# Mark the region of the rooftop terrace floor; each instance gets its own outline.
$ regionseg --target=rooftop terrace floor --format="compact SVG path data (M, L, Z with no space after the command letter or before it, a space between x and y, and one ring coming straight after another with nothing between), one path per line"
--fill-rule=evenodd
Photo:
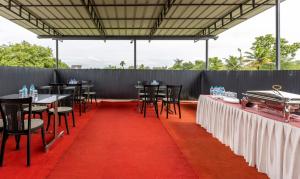
M75 128L71 127L70 135L66 135L61 139L46 153L43 151L40 134L34 134L32 138L32 163L30 168L26 167L26 141L24 136L21 140L21 149L17 152L15 148L14 138L10 137L7 144L4 161L4 167L0 168L0 178L120 178L252 178L267 178L266 175L259 173L254 167L249 167L243 158L235 155L229 148L225 146L215 139L202 128L195 124L195 116L197 104L193 103L186 103L182 104L182 119L178 119L178 115L170 115L167 120L164 111L159 120L155 117L154 108L148 108L146 119L137 110L136 102L107 101L103 101L88 107L87 113L80 116L76 113L77 125Z

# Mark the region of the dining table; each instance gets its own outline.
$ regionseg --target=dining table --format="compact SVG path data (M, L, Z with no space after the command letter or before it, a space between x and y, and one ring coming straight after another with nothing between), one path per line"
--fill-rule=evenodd
M45 147L45 150L48 151L51 146L60 138L64 135L64 130L59 130L58 124L59 124L58 107L58 103L62 100L69 97L71 95L67 94L62 95L58 94L38 94L36 99L33 99L32 104L37 105L49 105L51 104L54 109L54 124L53 131L48 132L49 134L53 134L53 136L49 142L48 141ZM7 95L0 97L0 99L15 99L20 98L19 95L20 94L9 94L11 95Z

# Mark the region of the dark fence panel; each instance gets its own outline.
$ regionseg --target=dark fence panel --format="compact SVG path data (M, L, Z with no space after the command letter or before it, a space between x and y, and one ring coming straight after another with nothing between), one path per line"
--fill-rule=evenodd
M53 78L53 69L48 69L30 68L10 67L8 67L0 66L0 96L1 96L14 93L18 93L18 91L23 85L27 85L28 88L30 84L34 84L38 86L45 85L47 85Z
M201 93L205 94L209 93L210 86L224 86L226 90L238 92L240 98L242 93L248 90L270 90L274 84L282 85L284 91L295 93L300 93L300 71L206 71L202 73L202 88Z
M137 97L137 92L134 86L138 81L142 81L144 80L148 81L157 80L165 82L167 84L183 84L182 98L185 99L197 98L200 93L201 89L201 72L197 71L182 71L160 70L122 70L90 69L75 70L71 69L60 69L56 72L60 82L67 82L68 79L74 78L78 80L91 80L95 85L93 90L95 90L100 98L132 99Z

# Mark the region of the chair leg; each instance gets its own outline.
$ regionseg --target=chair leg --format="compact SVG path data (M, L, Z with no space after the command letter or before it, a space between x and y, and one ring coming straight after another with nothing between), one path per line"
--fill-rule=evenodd
M155 111L157 118L159 118L158 111L157 101L156 103L155 101L154 105Z
M147 104L145 100L143 103L145 104L143 104L144 106L144 119L146 116L146 108Z
M166 113L166 117L168 120L169 108L169 103L167 101L166 105L167 105Z
M75 127L75 117L73 109L72 112L72 117L73 123L73 127Z
M2 141L0 155L0 166L2 167L3 166L4 154L5 146L8 136L8 134L4 133L3 134Z
M174 110L175 116L176 114L176 105L177 104L173 103Z
M84 105L84 113L86 113L86 103L88 103L84 101L83 103Z
M61 114L57 115L59 116L59 126L61 126Z
M16 150L19 150L20 148L20 141L21 135L15 135L16 146Z
M41 133L42 139L43 147L46 147L45 132L45 130L43 126L41 129Z
M161 109L160 113L161 115L163 110L164 104L164 102L162 101Z
M48 120L47 124L46 131L48 131L50 124L51 119L51 115L52 114L48 113Z
M79 102L79 112L81 117L82 112L82 108L81 104L83 103Z
M144 101L142 101L141 110L140 108L140 112L142 115L144 108Z
M180 103L176 103L178 104L179 116L180 120L181 118L181 114Z
M39 114L40 115L40 119L44 120L43 119L43 116L41 111Z
M66 112L64 115L65 120L65 124L67 132L67 134L71 134L69 133L68 120Z
M31 160L31 152L30 150L31 146L30 148L31 138L31 134L28 134L27 137L27 166L30 166Z

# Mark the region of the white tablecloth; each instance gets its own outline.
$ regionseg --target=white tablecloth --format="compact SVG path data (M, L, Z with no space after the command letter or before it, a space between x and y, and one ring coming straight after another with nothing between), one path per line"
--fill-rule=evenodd
M205 128L210 133L225 145L229 146L236 155L243 156L250 166L256 166L259 172L265 173L272 179L300 179L300 128L278 121L264 117L260 115L243 110L239 105L228 104L205 95L200 95L198 102L196 118L198 124Z

